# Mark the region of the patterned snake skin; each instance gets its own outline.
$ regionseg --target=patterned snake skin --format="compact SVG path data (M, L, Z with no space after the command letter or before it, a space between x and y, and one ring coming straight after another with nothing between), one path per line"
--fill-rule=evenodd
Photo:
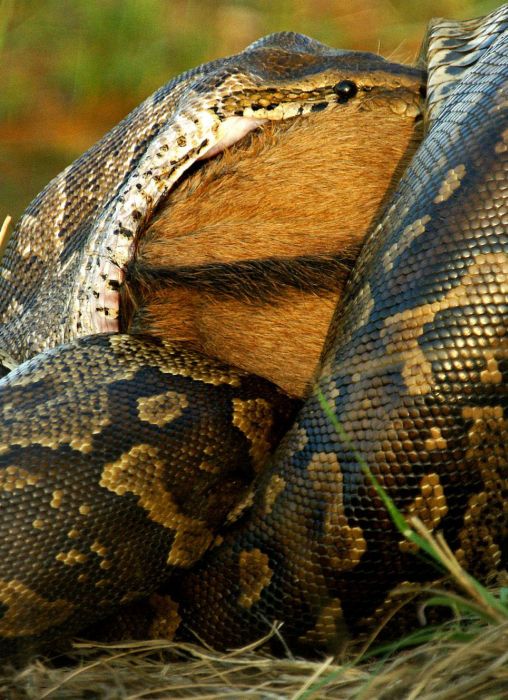
M429 72L426 137L356 266L341 310L331 326L318 385L355 446L341 442L314 392L295 419L295 406L271 385L172 344L118 333L118 291L136 234L180 175L197 159L213 155L268 119L287 119L354 98L366 107L377 92L413 109L422 71L392 64L374 55L337 51L298 34L276 34L255 43L241 54L192 70L162 88L45 188L24 213L7 248L0 270L0 345L5 368L15 368L0 383L0 642L7 653L21 643L70 633L156 591L149 602L156 615L147 633L194 635L217 647L240 645L267 633L275 621L283 621L282 636L290 645L333 648L350 633L363 629L382 607L397 583L435 578L435 571L416 557L397 532L354 456L359 452L399 507L443 533L460 560L479 576L506 565L508 540L507 308L508 254L506 197L508 9L505 5L486 19L459 23L440 20L431 25L423 55ZM289 424L294 423L265 469L267 456Z

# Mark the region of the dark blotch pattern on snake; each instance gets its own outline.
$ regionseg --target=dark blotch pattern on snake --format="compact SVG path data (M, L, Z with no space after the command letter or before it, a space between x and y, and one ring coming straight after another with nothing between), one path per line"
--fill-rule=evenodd
M151 633L194 635L215 646L241 645L268 632L275 621L283 621L282 634L290 645L335 648L349 633L363 630L384 606L397 583L432 579L436 572L418 560L392 523L356 457L359 452L403 513L418 515L429 528L441 530L461 563L481 577L506 563L508 512L507 338L506 65L508 52L507 7L480 22L437 22L429 31L424 57L429 71L426 137L356 265L327 340L318 385L352 442L341 441L313 391L268 465L263 467L281 428L293 418L294 406L269 385L179 347L116 333L118 289L136 232L187 167L257 126L257 120L303 117L317 105L331 105L339 80L352 80L371 96L377 89L411 91L422 74L369 55L337 52L300 35L280 34L261 40L241 54L194 70L164 87L43 191L23 216L0 268L0 340L5 366L27 361L1 381L1 496L0 634L6 650L18 642L74 631L129 602L149 595L160 616ZM178 580L165 586L169 572L179 569ZM471 44L468 60L460 61L460 49ZM224 447L230 433L236 447ZM199 559L188 574L179 572Z

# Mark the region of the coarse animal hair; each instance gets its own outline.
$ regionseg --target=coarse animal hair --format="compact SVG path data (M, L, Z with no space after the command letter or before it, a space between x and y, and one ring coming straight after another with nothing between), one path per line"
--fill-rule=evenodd
M382 206L422 137L417 119L396 115L386 101L365 112L347 106L283 122L269 123L212 160L197 163L166 200L140 238L122 290L122 315L126 330L187 342L195 349L268 378L293 395L303 397L314 374L331 317L365 237L377 221Z

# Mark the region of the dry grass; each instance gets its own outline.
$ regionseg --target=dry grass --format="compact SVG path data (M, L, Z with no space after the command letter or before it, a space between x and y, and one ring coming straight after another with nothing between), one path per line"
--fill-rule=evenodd
M220 655L196 646L155 641L143 643L94 646L83 643L77 645L68 666L59 668L38 659L20 671L8 666L0 678L0 695L7 700L54 698L73 700L160 698L193 698L197 700L228 698L315 700L323 698L368 700L373 699L464 700L468 698L508 698L508 619L501 624L465 627L462 631L456 623L440 630L437 639L383 659L375 658L360 664L353 662L340 664L329 658L324 661L309 661L296 658L277 659L256 649L248 649Z
M497 588L485 589L460 568L442 540L435 538L417 522L420 533L440 555L448 568L455 568L450 587L466 590L467 598L452 590L417 587L413 589L425 599L420 611L423 620L427 608L433 605L447 605L456 611L453 619L438 627L423 627L411 635L383 645L375 641L375 635L362 647L351 645L338 660L331 657L316 661L292 657L275 658L261 648L267 639L243 649L222 654L194 645L159 640L112 644L76 643L72 652L64 659L36 659L20 669L9 663L0 670L0 697L6 700L41 700L45 698L68 700L137 700L143 698L192 698L196 700L249 697L259 700L317 700L329 698L336 700L455 700L508 698L508 610L506 606L508 574L500 575ZM282 636L283 627L272 632Z
M8 214L4 219L3 223L0 228L0 259L2 258L3 252L8 241L10 236L9 228L12 222L12 217Z

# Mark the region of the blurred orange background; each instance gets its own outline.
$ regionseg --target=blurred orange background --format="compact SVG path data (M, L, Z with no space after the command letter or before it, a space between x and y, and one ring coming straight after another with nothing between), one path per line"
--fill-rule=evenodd
M396 60L410 62L415 59L429 19L438 16L461 19L486 14L500 4L494 0L422 0L413 3L408 0L241 0L14 0L0 0L0 221L9 213L16 219L35 194L53 177L147 96L174 75L205 61L240 51L249 43L267 33L283 30L299 31L337 47L374 51Z

